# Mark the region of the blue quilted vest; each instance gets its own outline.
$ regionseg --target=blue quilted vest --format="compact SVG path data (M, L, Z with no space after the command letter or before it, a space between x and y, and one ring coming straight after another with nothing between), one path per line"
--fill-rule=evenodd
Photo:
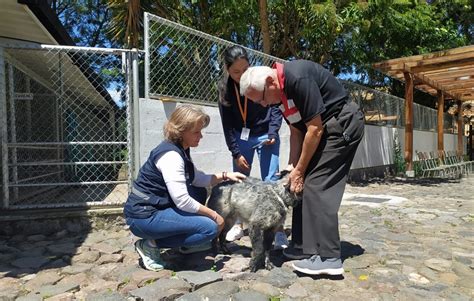
M124 209L125 217L134 218L149 218L156 210L161 210L175 206L169 194L162 174L157 168L155 164L158 157L167 152L172 151L178 152L185 162L185 169L186 183L189 188L194 179L194 166L190 158L189 149L185 150L180 146L167 141L164 141L151 151L147 160L140 169L137 178L133 184L132 190L125 204Z

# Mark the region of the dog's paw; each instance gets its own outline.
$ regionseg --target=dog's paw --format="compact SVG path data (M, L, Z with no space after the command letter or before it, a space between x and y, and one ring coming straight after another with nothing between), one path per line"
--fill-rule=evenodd
M273 263L269 262L268 261L265 265L266 270L271 270L275 267Z
M254 273L257 272L257 271L265 266L263 261L253 262L252 260L249 265L250 271Z

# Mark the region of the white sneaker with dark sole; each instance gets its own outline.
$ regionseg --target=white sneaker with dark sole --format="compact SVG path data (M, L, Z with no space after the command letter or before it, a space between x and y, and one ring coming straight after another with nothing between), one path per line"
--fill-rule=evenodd
M320 275L324 274L329 275L342 275L344 272L341 259L339 258L322 258L317 255L315 255L310 258L297 261L292 264L295 270L305 274L312 275Z

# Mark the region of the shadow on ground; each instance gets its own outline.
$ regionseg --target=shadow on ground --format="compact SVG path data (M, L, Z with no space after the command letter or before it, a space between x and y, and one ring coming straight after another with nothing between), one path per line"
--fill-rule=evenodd
M386 178L373 178L366 180L357 180L349 181L348 184L355 187L364 187L368 186L372 184L378 184L399 185L407 185L405 184L424 186L430 187L445 183L460 183L460 179L436 178L411 178L391 177Z
M60 218L36 220L23 220L12 222L0 223L0 251L1 257L0 272L3 276L18 278L27 275L35 274L43 270L62 268L71 265L71 258L77 254L77 250L81 247L91 229L91 223L89 218Z

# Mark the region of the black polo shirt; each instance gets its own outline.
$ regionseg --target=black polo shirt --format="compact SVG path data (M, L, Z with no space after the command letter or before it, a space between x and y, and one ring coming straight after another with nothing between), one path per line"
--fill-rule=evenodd
M294 105L299 111L301 118L300 120L292 120L292 125L305 133L306 127L305 123L311 120L318 115L321 115L323 125L333 116L338 114L343 105L348 101L348 93L342 85L333 74L319 64L306 60L297 60L284 63L283 67L284 83L280 83L287 98L289 103ZM281 79L281 73L278 78ZM288 119L285 118L289 124Z

